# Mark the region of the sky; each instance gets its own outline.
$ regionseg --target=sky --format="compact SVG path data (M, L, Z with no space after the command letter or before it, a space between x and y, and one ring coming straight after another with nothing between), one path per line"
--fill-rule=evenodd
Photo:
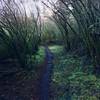
M45 6L44 5L42 2L44 2L50 6L50 3L49 5L48 0L14 0L17 4L21 3L19 2L22 1L26 9L27 15L30 16L30 11L35 14L37 14L36 6L34 5L37 5L38 6L40 10L40 14L42 19L45 19L45 16L52 16L52 11L48 8ZM58 0L49 0L54 2ZM32 1L37 1L35 3ZM1 1L3 0L0 0Z
M33 0L25 0L24 3L26 10L26 11L29 17L30 13L30 10L34 12L35 13L36 13L36 9L35 4L39 7L41 16L43 17L46 16L51 16L52 14L51 10L43 5L42 1L46 3L47 4L48 4L47 0L38 0L37 3L36 1L34 5Z

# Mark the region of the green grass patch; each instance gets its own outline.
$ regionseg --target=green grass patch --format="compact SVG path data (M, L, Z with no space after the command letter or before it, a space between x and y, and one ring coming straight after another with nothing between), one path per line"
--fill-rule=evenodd
M39 49L39 50L36 55L36 59L35 59L37 64L40 64L44 62L45 58L45 48L41 46Z
M41 46L40 46L38 51L35 55L29 56L27 56L27 65L30 71L31 70L35 72L35 70L37 70L42 64L43 66L43 64L45 60L45 48Z
M52 46L54 47L50 47L50 48L54 54L55 55L54 62L54 70L53 70L54 72L52 76L52 79L51 88L53 92L52 91L53 98L50 99L53 100L67 100L68 96L72 97L71 98L71 100L99 100L100 98L100 78L97 78L95 75L91 74L88 73L83 71L82 68L82 62L80 58L78 57L74 57L73 55L69 54L64 54L63 47L59 46ZM88 65L87 67L88 67L92 65Z
M55 54L61 53L63 50L64 49L63 46L53 45L55 46L49 46L49 48L51 51L52 52Z
M39 77L40 73L40 70L44 69L41 67L43 64L45 60L45 48L41 46L40 46L38 51L35 56L34 54L31 59L30 57L28 60L29 66L30 67L29 70L25 72L26 74L25 78L26 76L27 78L28 79L35 79L37 82L37 80L40 76ZM31 64L32 64L32 65L31 66Z

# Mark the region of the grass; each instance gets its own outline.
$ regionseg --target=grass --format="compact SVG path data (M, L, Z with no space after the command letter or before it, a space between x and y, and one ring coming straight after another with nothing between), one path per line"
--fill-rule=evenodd
M32 56L31 61L29 58L29 62L32 61L33 65L30 71L31 72L27 72L30 73L30 78L32 73L33 76L31 77L35 76L34 77L34 78L38 77L39 72L38 71L42 69L41 66L43 67L43 65L45 61L45 48L41 46L40 45L38 52L34 55ZM33 74L34 74L35 75L33 75Z
M45 48L41 46L40 47L36 55L36 59L34 60L36 60L36 64L40 64L44 62L45 56Z
M60 54L62 53L64 48L61 46L55 45L53 46L49 46L49 50L50 49L52 53L57 54L61 53Z
M36 55L32 55L32 58L28 58L27 63L27 65L28 69L26 70L27 69L22 69L18 63L16 65L16 62L12 62L12 59L11 62L8 63L3 65L0 65L1 66L0 70L1 72L0 77L3 77L11 74L12 72L14 75L18 75L19 78L20 76L25 77L21 80L23 80L28 77L28 78L32 78L30 77L34 78L38 77L39 72L37 71L42 69L41 65L42 66L45 60L45 48L41 46L40 45L38 52L37 51Z
M45 57L45 48L41 46L40 45L38 52L34 55L32 55L29 59L28 57L28 61L27 61L30 66L32 63L32 67L33 71L35 66L35 69L38 65L39 66L44 63Z
M51 100L69 100L70 97L71 99L72 100L99 100L100 98L100 78L98 78L94 75L90 73L84 72L82 69L82 61L80 57L74 57L73 55L69 54L65 54L63 50L63 47L61 46L52 46L52 47L50 46L51 51L53 52L55 56L54 63L54 72L52 76L52 81L51 86L52 96ZM92 65L88 65L87 67L91 66Z

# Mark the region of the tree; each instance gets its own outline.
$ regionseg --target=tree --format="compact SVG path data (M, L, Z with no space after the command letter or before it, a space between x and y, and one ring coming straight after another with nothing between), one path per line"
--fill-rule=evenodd
M26 10L21 1L20 4L18 4L12 0L13 1L8 1L2 0L3 4L1 10L2 13L0 15L0 36L1 46L5 46L2 48L6 50L3 51L6 51L6 55L5 54L5 52L1 52L0 53L1 54L3 53L4 57L0 56L1 61L2 60L7 60L12 59L12 63L14 59L17 60L17 64L18 62L21 68L30 69L33 65L33 63L29 62L28 63L29 59L32 59L32 56L35 55L38 50L38 46L40 41L40 34L38 30L38 25L39 27L38 20L39 15L37 18L34 16L30 17L32 18L27 17ZM9 51L8 53L7 51Z
M49 8L54 12L54 16L53 17L55 21L60 28L62 31L62 29L64 30L64 34L62 34L64 37L65 43L67 46L67 47L69 51L72 47L70 45L72 41L71 41L69 37L71 36L71 32L73 32L74 33L76 38L82 40L81 42L83 47L84 47L86 51L86 55L91 57L93 65L94 65L94 72L99 75L100 69L100 65L99 61L100 57L100 29L99 31L100 25L100 9L99 11L100 5L100 1L98 0L94 3L94 1L92 0L58 0L56 4L52 2L48 1L52 6L51 8L49 5ZM47 6L48 8L48 5L44 4ZM71 22L74 21L74 23ZM82 42L83 40L83 44ZM72 31L69 31L70 30Z

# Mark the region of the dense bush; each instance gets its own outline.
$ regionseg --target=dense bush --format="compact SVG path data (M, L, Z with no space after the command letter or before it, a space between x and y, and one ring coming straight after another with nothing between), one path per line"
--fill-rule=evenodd
M22 68L27 68L32 65L30 63L28 66L27 61L30 57L31 59L33 55L35 55L38 50L38 46L40 42L40 35L41 33L39 32L37 18L35 16L31 17L28 17L26 13L26 9L25 9L23 4L20 2L18 5L16 2L12 1L8 2L6 1L1 1L1 5L3 3L3 4L0 11L0 43L0 61L5 60L7 60L12 59L12 63L13 63L13 59L16 59L17 63L19 63ZM6 63L5 65L7 66Z

